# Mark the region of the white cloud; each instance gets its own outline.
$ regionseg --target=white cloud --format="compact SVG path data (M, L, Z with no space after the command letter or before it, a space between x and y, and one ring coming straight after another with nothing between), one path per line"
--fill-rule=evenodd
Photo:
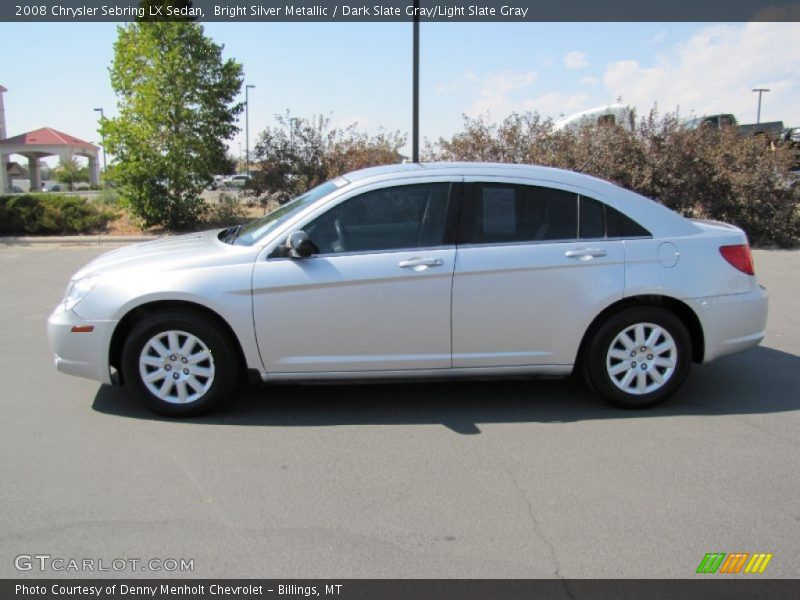
M800 34L797 23L751 23L716 25L702 28L684 42L675 45L669 53L659 56L653 64L642 64L633 60L623 60L608 64L604 76L604 82L610 97L622 96L625 102L636 106L641 111L648 111L656 102L661 112L679 109L683 116L732 112L743 122L755 121L757 96L750 90L759 85L773 90L764 96L761 120L782 120L788 125L800 124L800 105L796 100L800 91L800 45L787 42Z
M666 39L667 35L666 30L662 30L657 33L651 38L644 43L650 45L660 45Z
M464 75L464 80L472 87L477 89L477 97L465 111L466 115L475 116L486 113L494 115L506 114L517 109L516 103L511 97L514 93L527 88L534 84L538 76L535 70L521 72L507 70L501 72L488 74L480 77L471 72Z
M590 64L587 59L587 53L575 50L577 51L571 51L566 54L563 59L564 65L567 70L575 70L588 67Z
M558 118L567 115L586 109L590 97L587 93L581 92L571 94L567 94L555 91L545 93L533 98L528 99L521 103L519 110L528 111L535 111L544 117Z
M443 91L459 91L474 99L463 112L469 117L488 116L490 120L499 121L512 112L537 112L544 117L557 117L585 109L590 97L588 93L582 91L573 94L537 89L538 75L536 71L505 71L485 74L480 76L472 72L468 72L461 77L458 82L440 86Z
M589 76L585 76L587 77L582 77L579 81L581 84L589 86L593 86L598 85L599 81L597 77Z

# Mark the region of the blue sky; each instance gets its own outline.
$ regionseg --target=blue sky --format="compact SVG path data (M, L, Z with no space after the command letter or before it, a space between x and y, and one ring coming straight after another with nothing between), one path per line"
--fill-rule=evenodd
M774 90L763 98L762 120L783 119L787 125L800 125L800 24L596 23L423 23L421 27L421 130L423 138L434 139L454 133L462 124L462 114L500 120L513 110L535 110L553 118L613 101L620 96L644 112L657 103L660 109L699 113L734 112L743 123L755 121L756 99L750 88L764 86ZM250 126L251 148L259 130L274 122L274 114L290 109L296 117L325 113L338 125L358 121L361 130L411 130L411 24L299 23L206 23L206 33L225 46L225 54L242 62L251 91ZM116 100L106 72L112 58L117 26L103 23L1 24L0 51L5 58L0 84L6 87L6 116L10 136L47 125L97 143L95 107L104 107L107 116L115 114ZM235 154L244 142L243 131L230 145Z

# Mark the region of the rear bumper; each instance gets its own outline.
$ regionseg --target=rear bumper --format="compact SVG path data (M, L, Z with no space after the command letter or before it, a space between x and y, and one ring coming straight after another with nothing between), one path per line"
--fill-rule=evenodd
M765 288L757 286L751 292L685 300L698 316L704 332L705 348L703 362L707 362L723 356L743 351L759 344L765 336L768 307L768 296Z
M118 321L96 321L80 319L73 311L65 311L57 307L47 320L47 330L50 346L55 354L55 366L62 373L94 380L108 384L112 383L111 379L108 359L111 336ZM71 330L76 326L84 327L88 326L94 329L90 332L75 333Z

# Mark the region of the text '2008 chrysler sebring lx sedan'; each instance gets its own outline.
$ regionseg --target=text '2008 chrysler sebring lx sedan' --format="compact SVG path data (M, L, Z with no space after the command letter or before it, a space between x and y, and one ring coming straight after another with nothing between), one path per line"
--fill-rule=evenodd
M168 415L189 415L207 410L230 395L238 379L248 375L262 382L511 376L565 376L578 368L596 393L615 405L634 408L654 405L673 393L685 378L692 362L704 362L755 346L764 338L767 309L767 293L757 283L745 232L728 224L689 220L648 199L607 182L581 174L542 167L489 164L445 163L397 165L360 170L323 184L248 225L132 245L104 254L76 273L47 324L57 368L65 373L128 386L149 408Z

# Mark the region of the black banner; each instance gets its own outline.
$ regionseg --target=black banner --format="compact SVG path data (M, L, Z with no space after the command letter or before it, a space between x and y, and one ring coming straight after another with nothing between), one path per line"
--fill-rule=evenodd
M232 598L248 600L279 598L295 600L320 597L339 600L562 600L666 600L676 598L683 600L795 600L800 597L800 580L743 578L737 579L710 575L708 579L676 580L463 580L316 580L270 580L248 579L241 580L133 579L0 580L0 599L35 598L42 600L149 598L159 600L187 600Z
M120 22L140 19L159 20L190 18L197 21L282 22L371 22L412 21L416 14L422 22L693 22L800 21L800 2L781 0L659 0L632 1L626 0L421 0L416 4L411 0L353 0L348 2L320 0L195 0L191 3L145 2L133 0L13 0L0 3L0 21L19 22Z

